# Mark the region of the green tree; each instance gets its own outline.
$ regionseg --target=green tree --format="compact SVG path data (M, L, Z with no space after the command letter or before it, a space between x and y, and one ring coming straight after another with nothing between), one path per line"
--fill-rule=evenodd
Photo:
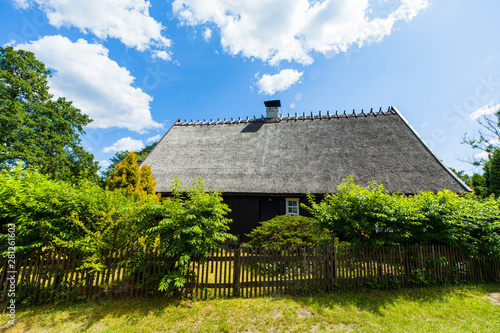
M486 182L486 177L475 172L471 178L471 187L473 190L475 195L479 196L484 198L484 197L488 196L488 190Z
M86 264L97 263L99 258L110 250L130 244L134 239L132 233L134 209L138 204L118 191L107 191L85 179L73 184L68 182L51 179L47 176L29 168L23 170L18 166L10 170L0 171L0 220L2 227L0 234L0 252L5 251L7 246L5 230L5 226L10 223L15 225L16 231L16 250L21 251L44 247L75 250L84 255Z
M497 197L500 196L500 149L495 149L491 155L491 158L488 165L489 171L489 185L488 190L489 194L493 194Z
M82 113L64 98L53 99L53 96L49 93L48 80L51 74L50 70L46 69L44 64L36 59L33 53L22 50L15 50L11 47L0 48L0 169L7 169L22 161L26 167L36 166L43 173L52 175L54 179L69 180L74 176L79 177L85 176L95 179L98 166L92 155L84 150L81 145L80 135L85 134L83 127L91 122L88 116Z
M129 151L125 150L127 151L120 151L116 152L114 156L110 159L111 163L104 172L101 173L101 177L104 183L106 183L106 179L111 178L113 175L115 171L116 167L118 163L124 160L129 153Z
M332 241L338 237L340 241L343 241L358 245L380 245L384 244L393 245L404 243L409 236L403 229L417 223L419 218L418 212L405 196L396 194L392 195L380 184L372 182L366 187L355 184L353 177L349 175L337 188L337 194L326 194L318 204L312 195L308 195L309 206L304 206L316 221L320 228L328 230Z
M118 163L113 174L113 176L106 179L106 184L111 190L116 189L122 190L129 196L137 200L142 197L147 196L157 197L157 196L154 190L156 183L152 174L151 168L149 166L145 165L139 168L137 161L137 155L133 152L127 154L124 160Z
M475 173L471 176L465 173L465 171L457 171L452 168L450 168L462 181L472 189L474 194L480 197L484 198L491 194L489 191L489 182L490 168L491 162L486 162L483 168L484 174Z

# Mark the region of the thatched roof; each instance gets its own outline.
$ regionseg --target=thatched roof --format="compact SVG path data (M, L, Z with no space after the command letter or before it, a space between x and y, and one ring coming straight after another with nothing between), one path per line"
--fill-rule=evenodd
M308 192L316 194L334 193L344 177L352 175L357 184L364 185L373 180L384 185L387 190L406 194L447 189L457 192L471 190L456 177L430 149L396 109L392 107L386 112L290 117L208 122L186 122L176 121L142 163L151 167L157 183L156 192L169 193L173 177L179 178L184 185L190 185L197 176L201 177L210 189L221 190L225 193L270 194L302 194Z

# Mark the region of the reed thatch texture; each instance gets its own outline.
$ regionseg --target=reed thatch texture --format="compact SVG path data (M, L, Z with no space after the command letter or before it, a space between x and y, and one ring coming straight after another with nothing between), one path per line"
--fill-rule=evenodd
M157 183L156 192L169 193L172 180L176 176L186 185L190 185L194 178L201 177L210 189L221 190L225 193L268 194L302 194L308 192L316 194L334 193L344 177L353 175L355 182L364 185L373 180L384 185L387 191L412 194L423 191L436 191L447 189L457 192L471 190L456 177L429 148L396 108L392 107L387 112L308 116L208 122L186 122L176 121L170 129L142 163L151 167Z

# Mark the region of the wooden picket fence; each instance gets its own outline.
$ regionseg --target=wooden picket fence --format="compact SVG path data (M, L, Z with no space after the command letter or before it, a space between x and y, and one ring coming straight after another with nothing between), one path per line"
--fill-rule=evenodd
M196 278L193 282L193 294L200 298L236 296L249 297L281 293L297 293L317 291L332 292L344 290L352 290L356 291L368 288L392 288L402 286L442 285L452 283L480 281L500 281L500 261L479 259L465 255L454 247L442 245L416 246L373 247L369 246L354 247L344 246L257 248L215 248L210 259L204 265L196 265Z
M478 281L500 281L500 261L480 259L464 255L458 248L442 245L428 246L362 247L338 246L258 248L219 247L214 249L205 263L191 263L189 282L182 291L186 296L201 299L216 297L250 297L280 293L299 293L320 291L331 292L346 290L362 290L366 288L388 288L402 286L419 286ZM10 267L6 257L0 263L0 279L1 293L3 300L13 287L17 298L26 299L33 303L81 298L115 298L142 297L161 294L158 290L158 284L162 276L175 264L153 250L146 248L129 248L111 252L104 260L105 267L99 272L80 268L83 257L66 252L56 252L47 250L16 254L15 265Z

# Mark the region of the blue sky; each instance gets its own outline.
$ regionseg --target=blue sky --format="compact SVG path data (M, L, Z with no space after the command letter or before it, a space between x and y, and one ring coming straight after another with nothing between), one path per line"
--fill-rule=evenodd
M104 167L118 149L137 150L162 136L177 118L192 120L259 116L265 112L263 100L281 99L283 114L370 109L395 105L437 154L447 165L471 173L475 169L465 161L478 153L460 143L465 132L472 133L478 128L474 117L500 104L500 1L428 0L176 0L5 0L0 3L0 45L8 45L33 51L54 73L50 81L51 91L55 96L65 96L94 120L83 139L84 145Z

